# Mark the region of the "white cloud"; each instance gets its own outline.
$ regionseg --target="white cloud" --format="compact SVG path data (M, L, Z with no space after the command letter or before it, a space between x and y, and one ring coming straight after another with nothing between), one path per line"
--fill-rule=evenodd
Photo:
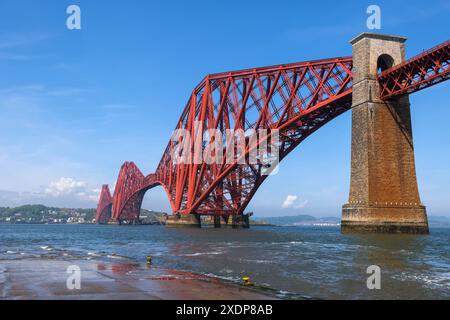
M0 60L6 60L21 61L32 60L40 57L33 54L23 53L25 49L25 52L32 45L43 41L49 38L47 35L29 34L30 35L8 34L10 35L0 34Z
M52 196L57 196L69 194L82 189L86 186L85 182L79 181L77 181L71 178L66 178L62 177L57 181L51 182L49 186L45 189L45 193Z
M38 34L0 34L0 49L11 49L30 45L35 44L41 42L50 38L50 35Z
M288 195L284 201L282 205L282 208L286 209L291 208L297 209L301 209L306 207L308 203L308 200L306 200L298 204L296 204L297 199L298 201L298 196L294 195Z
M57 197L64 197L71 196L69 197L79 198L79 200L83 200L87 201L96 202L100 193L100 189L96 188L89 188L86 182L81 181L77 181L73 178L69 178L61 177L59 180L51 182L49 186L45 188L44 192L46 196Z
M282 208L291 208L294 204L298 197L295 195L288 195L282 205Z
M310 201L306 200L301 203L296 205L294 205L295 210L296 209L302 209L306 207L309 202Z

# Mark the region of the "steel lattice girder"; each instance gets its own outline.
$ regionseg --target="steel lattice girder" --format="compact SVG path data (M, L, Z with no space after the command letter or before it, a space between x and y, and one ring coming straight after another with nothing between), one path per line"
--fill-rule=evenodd
M118 222L125 221L135 221L139 220L140 209L145 191L160 184L155 179L155 175L151 174L145 177L136 165L132 162L126 162L122 165L116 184L113 199L112 221Z
M207 129L219 129L222 133L229 129L241 129L245 131L252 129L268 129L266 137L258 137L257 145L266 140L270 140L273 129L280 130L280 161L308 136L333 118L350 109L351 105L352 80L352 57L339 58L297 63L209 75L195 88L183 112L176 129L185 129L193 136L202 136ZM174 213L190 213L224 215L236 215L241 214L258 188L267 176L261 174L263 164L240 164L237 153L231 163L217 164L175 164L171 154L176 147L194 148L194 138L191 146L182 145L183 141L170 141L162 157L156 173L145 177L133 162L125 162L121 168L114 193L112 221L133 221L138 219L143 196L147 190L157 185L163 186L167 193ZM245 154L239 156L247 160L251 149L246 140ZM194 124L198 120L202 125L200 134L194 132ZM226 155L228 147L225 142L223 153Z
M450 56L450 40L441 44L381 73L378 78L380 85L380 95L383 100L391 99L406 94L410 94L446 80L450 77L450 68L449 64Z
M96 214L95 222L98 223L106 223L110 220L112 212L112 199L110 191L108 185L103 185L102 188Z
M194 122L202 123L200 137L209 129L218 129L223 132L228 129L241 129L245 131L252 129L268 129L268 134L256 142L258 146L265 140L271 140L270 134L275 129L279 130L280 136L279 155L280 161L306 138L329 121L351 108L352 82L352 57L337 58L298 63L208 75L193 91L175 129L185 129L193 136L198 135ZM224 215L238 215L242 213L261 184L268 177L261 174L263 164L238 164L242 158L247 159L251 150L246 140L245 154L230 163L220 164L177 164L172 157L174 149L194 149L195 138L189 144L181 139L169 142L155 173L145 177L133 162L126 162L121 168L114 193L112 221L131 221L139 219L140 208L144 194L149 189L157 185L163 186L169 198L173 212L186 214L190 213ZM379 78L382 100L417 91L448 79L449 75L449 41L446 42L380 74ZM235 148L224 143L223 154L227 154L228 148Z
M197 121L203 124L200 136L208 129L218 129L223 132L228 129L242 129L246 131L250 129L268 129L268 135L263 139L269 139L273 129L278 129L280 134L280 161L310 134L335 117L351 108L352 77L352 57L338 58L299 63L209 75L194 90L175 129L186 129L193 137L198 135L193 124ZM194 149L194 138L189 145L180 145L183 141L170 141L165 151L155 174L157 179L166 189L174 212L185 213L232 215L241 214L266 176L261 174L263 164L240 164L236 154L233 163L215 164L175 164L171 154L177 147ZM247 144L244 159L248 157L250 150ZM225 144L223 154L227 154L227 148L232 147Z

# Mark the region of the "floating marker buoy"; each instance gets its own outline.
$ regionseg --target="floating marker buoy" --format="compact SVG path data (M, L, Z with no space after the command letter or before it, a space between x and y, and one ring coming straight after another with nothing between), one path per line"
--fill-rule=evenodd
M250 278L248 277L244 277L242 278L243 282L244 287L245 286L250 286L254 284L252 283Z
M146 259L146 261L148 265L152 264L152 257L151 256L147 256Z

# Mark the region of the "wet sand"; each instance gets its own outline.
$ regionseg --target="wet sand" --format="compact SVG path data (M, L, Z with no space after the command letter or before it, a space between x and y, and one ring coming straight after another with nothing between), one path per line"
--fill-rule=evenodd
M189 273L163 269L138 263L122 263L87 260L72 260L66 261L56 260L30 259L28 260L6 260L0 261L0 299L61 300L164 300L245 300L252 299L256 300L277 299L274 295L268 294L235 284L230 284L217 279ZM75 265L81 269L81 288L71 290L67 289L67 280L70 275L66 272L68 267Z

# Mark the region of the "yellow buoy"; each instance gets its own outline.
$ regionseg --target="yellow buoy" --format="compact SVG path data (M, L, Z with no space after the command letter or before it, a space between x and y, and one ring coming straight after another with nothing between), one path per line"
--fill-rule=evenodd
M244 287L245 286L249 286L253 285L253 284L250 278L246 276L247 277L244 277L242 278L243 282Z
M146 259L146 261L148 265L152 264L152 257L151 256L147 256Z

